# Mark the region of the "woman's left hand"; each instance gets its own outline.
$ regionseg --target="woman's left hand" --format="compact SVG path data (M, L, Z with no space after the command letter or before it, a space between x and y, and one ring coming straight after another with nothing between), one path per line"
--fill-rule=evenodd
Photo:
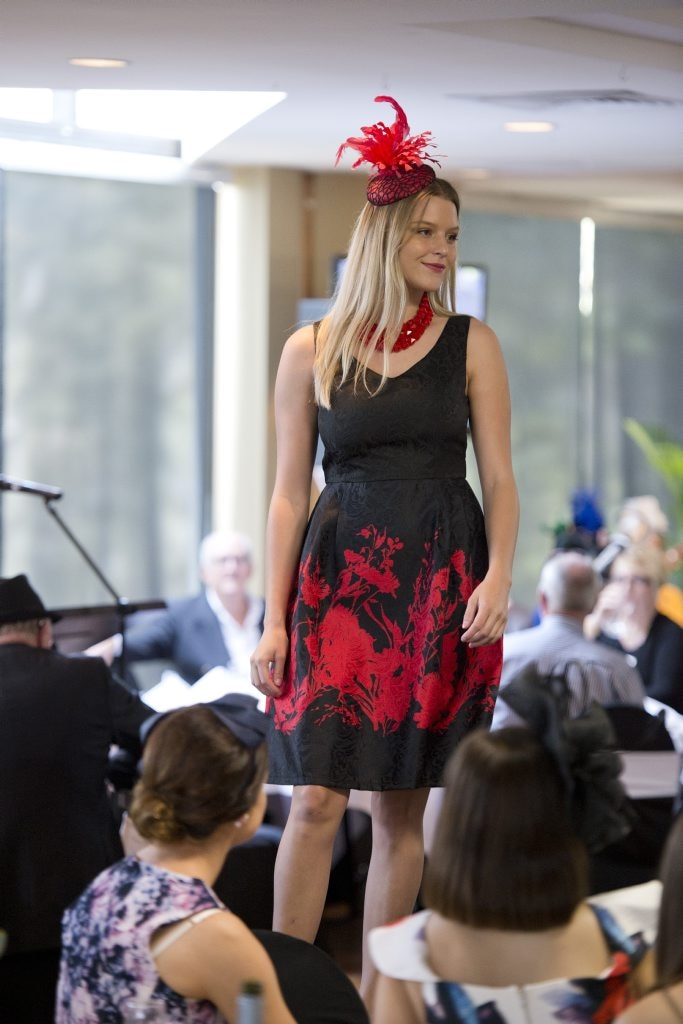
M461 640L470 646L475 647L493 643L502 637L507 621L509 601L509 586L487 576L473 591L468 601L463 620Z

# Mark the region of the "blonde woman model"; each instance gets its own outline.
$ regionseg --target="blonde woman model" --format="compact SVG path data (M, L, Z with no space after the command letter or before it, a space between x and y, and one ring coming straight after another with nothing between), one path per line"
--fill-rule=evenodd
M271 781L295 786L291 811L276 865L274 929L313 941L319 925L327 889L333 842L352 788L372 791L373 847L365 897L364 930L411 910L418 891L423 867L422 817L430 787L439 784L447 757L462 736L491 718L498 682L518 515L510 452L510 413L506 370L497 337L483 322L453 313L459 206L458 193L428 165L429 132L411 138L404 112L391 97L377 97L396 109L396 122L388 127L380 122L342 145L355 147L377 169L351 239L345 271L329 316L292 334L284 347L275 390L278 463L267 528L267 591L264 635L252 658L252 682L271 699ZM325 488L309 520L310 483L318 434L324 443ZM469 423L483 494L483 513L464 476ZM361 990L368 996L373 974L366 957Z

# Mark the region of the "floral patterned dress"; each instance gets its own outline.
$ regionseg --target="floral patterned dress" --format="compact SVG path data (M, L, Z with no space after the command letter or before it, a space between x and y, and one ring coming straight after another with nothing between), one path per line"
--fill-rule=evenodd
M163 982L158 973L149 948L152 937L159 928L191 917L199 912L224 906L213 891L201 880L171 872L128 856L101 873L63 915L62 952L57 998L56 1024L122 1024L121 1007L126 999L137 998L156 1008L162 1020L170 1024L225 1024L225 1019L211 1002L186 999Z
M373 790L410 789L441 784L444 764L460 737L491 719L500 674L502 643L471 649L459 641L466 602L487 571L488 558L482 511L464 476L469 405L466 393L466 360L469 316L450 317L434 347L418 362L374 395L349 380L333 392L331 409L319 409L318 424L325 451L323 465L326 483L307 528L289 610L290 650L282 696L269 703L273 724L270 748L271 782ZM369 388L379 384L380 377L368 370Z

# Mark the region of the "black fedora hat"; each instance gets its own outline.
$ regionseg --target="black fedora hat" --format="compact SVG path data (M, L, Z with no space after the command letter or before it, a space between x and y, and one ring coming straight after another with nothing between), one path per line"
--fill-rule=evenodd
M41 599L31 586L26 576L22 574L11 578L0 578L0 625L11 623L45 619L49 619L54 622L59 620L61 616L50 612L46 609Z

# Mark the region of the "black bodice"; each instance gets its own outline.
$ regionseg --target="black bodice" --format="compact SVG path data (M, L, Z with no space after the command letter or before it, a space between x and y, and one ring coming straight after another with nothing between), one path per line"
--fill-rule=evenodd
M388 379L380 392L371 395L361 380L356 386L352 377L332 393L332 408L319 410L318 427L325 449L323 464L327 483L352 482L387 479L431 479L464 478L469 406L466 394L466 359L469 316L454 316L448 320L436 344L423 358L398 377ZM380 384L380 375L368 369L367 380L370 389Z

